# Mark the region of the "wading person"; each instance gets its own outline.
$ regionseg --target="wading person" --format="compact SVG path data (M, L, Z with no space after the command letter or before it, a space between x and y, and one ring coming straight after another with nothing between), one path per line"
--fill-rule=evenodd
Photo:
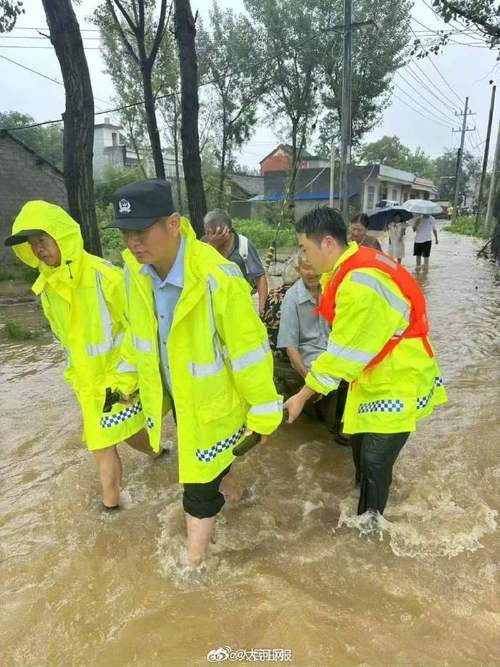
M436 221L434 217L430 215L424 215L417 217L413 224L413 228L415 232L414 255L416 258L416 267L420 269L422 256L424 259L423 269L427 270L429 266L429 261L432 245L432 238L434 234L435 243L439 244L436 225Z
M402 221L401 216L396 213L391 221L387 224L387 228L389 236L389 254L393 256L401 264L405 254L404 238L406 231L406 223Z
M415 431L419 420L430 415L436 405L446 402L446 395L438 366L429 340L425 301L419 285L407 271L389 256L368 248L361 248L355 243L347 244L346 227L340 214L332 209L322 208L305 215L297 224L299 245L307 260L322 277L323 294L319 310L332 327L327 349L313 361L301 390L286 402L291 423L299 416L306 402L315 392L325 395L336 389L342 379L350 383L344 415L344 432L350 434L357 481L361 487L357 513L383 513L388 498L393 466L410 433Z
M140 396L152 449L158 451L163 415L173 408L177 426L179 461L179 481L184 485L183 502L187 526L188 562L193 565L204 559L212 535L216 516L226 501L225 478L234 459L232 449L248 431L268 435L276 429L282 419L282 403L273 383L273 363L265 328L254 309L248 285L237 266L224 258L208 244L198 241L190 224L175 211L170 186L164 181L153 179L127 185L116 192L115 205L116 218L112 226L121 229L128 249L124 253L130 324L124 348L124 359L117 375L117 387L126 397L128 393L127 370L137 372Z
M79 225L60 207L43 201L30 201L23 207L13 224L13 235L5 240L5 245L12 246L15 253L23 262L39 270L39 276L32 288L35 294L40 297L44 313L66 356L65 378L73 387L81 408L83 419L83 439L96 458L102 489L102 498L105 509L114 509L118 507L123 468L115 445L125 440L136 449L151 453L147 439L137 433L144 427L144 417L138 399L127 406L117 403L105 405L115 367L120 357L120 348L126 325L126 302L122 270L85 251ZM136 379L131 373L131 390Z
M232 227L232 220L228 213L222 209L215 209L206 214L204 221L205 235L202 240L210 244L221 254L229 260L235 262L239 267L244 277L257 292L259 303L259 313L262 317L264 312L266 299L268 292L268 283L263 265L257 250L252 241L243 235L235 232Z

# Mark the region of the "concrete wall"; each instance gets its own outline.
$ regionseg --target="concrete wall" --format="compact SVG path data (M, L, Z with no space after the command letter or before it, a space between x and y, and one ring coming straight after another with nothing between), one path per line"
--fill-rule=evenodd
M12 223L22 207L28 200L41 199L67 208L67 196L63 176L54 168L8 136L0 134L0 261L8 264L17 261L12 250L3 246L3 240L11 234Z

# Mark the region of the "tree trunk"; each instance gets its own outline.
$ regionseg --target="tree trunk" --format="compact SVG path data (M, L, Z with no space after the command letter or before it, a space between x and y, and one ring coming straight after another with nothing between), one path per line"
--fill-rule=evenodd
M224 190L226 171L227 138L227 133L228 135L225 119L223 125L223 135L222 140L221 159L219 177L219 186L217 196L217 208L223 208L224 204Z
M156 177L165 181L165 173L164 164L159 133L156 116L154 96L152 88L151 72L151 68L146 65L142 65L141 70L143 80L144 96L144 100L147 126L151 147Z
M132 124L133 123L129 122L129 134L132 144L132 146L137 157L138 166L142 174L145 179L147 178L147 174L142 161L139 150L135 134L133 128Z
M178 203L179 211L182 212L184 207L183 202L179 163L179 153L178 130L179 112L177 102L177 96L175 93L174 98L174 121L173 130L174 156L175 164L176 182Z
M181 84L181 99L182 117L181 132L183 156L184 175L187 191L191 223L198 237L203 236L203 218L206 212L206 201L202 177L199 145L198 114L199 110L197 64L195 45L196 30L189 0L175 0L175 34L178 46Z
M70 214L81 226L85 249L93 254L103 255L98 231L95 207L93 175L94 102L89 72L78 23L70 0L60 0L56 3L50 0L42 0L53 46L59 62L64 83L66 107L63 115L64 125L64 174Z

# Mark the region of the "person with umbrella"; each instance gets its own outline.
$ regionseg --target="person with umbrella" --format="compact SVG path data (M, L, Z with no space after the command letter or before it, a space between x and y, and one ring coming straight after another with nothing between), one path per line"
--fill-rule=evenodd
M407 201L402 207L415 214L418 214L412 226L415 232L414 255L416 258L416 266L418 270L421 266L422 256L424 259L424 270L428 270L433 236L437 245L439 243L436 225L436 221L432 214L442 212L441 207L428 200L420 200L416 199Z

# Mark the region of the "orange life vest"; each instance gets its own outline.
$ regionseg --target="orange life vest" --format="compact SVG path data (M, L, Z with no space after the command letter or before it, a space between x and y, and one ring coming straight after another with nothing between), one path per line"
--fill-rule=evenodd
M357 269L369 268L381 271L391 277L409 302L411 306L409 325L401 335L392 337L375 357L371 361L366 368L373 367L381 361L405 338L420 338L429 356L434 357L432 349L428 340L429 326L427 317L425 297L419 284L413 276L390 256L377 250L367 247L359 247L358 251L343 262L328 284L321 298L320 305L316 310L333 328L335 316L336 293L346 274Z

